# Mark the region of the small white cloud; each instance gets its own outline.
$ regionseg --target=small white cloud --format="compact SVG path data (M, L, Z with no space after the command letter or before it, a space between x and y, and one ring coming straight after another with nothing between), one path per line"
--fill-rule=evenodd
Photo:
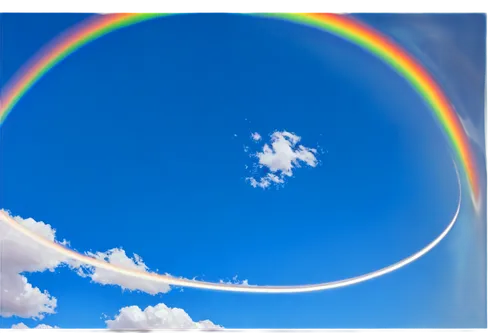
M252 132L251 136L254 141L260 141L262 139L261 135L257 132L253 133Z
M284 184L285 178L293 176L293 169L300 167L302 162L311 167L316 167L318 163L316 156L317 152L316 148L309 148L302 145L297 145L302 138L294 134L286 131L281 132L277 131L271 135L271 146L264 144L262 151L254 155L258 160L254 165L256 170L264 168L269 171L259 179L253 177L248 177L247 179L253 187L267 188L272 184Z
M224 328L208 320L194 322L188 314L183 309L177 308L168 308L164 303L160 303L153 307L149 306L142 311L138 306L130 306L119 309L119 314L114 317L114 319L105 321L108 329L117 330L139 330L162 329L220 329Z

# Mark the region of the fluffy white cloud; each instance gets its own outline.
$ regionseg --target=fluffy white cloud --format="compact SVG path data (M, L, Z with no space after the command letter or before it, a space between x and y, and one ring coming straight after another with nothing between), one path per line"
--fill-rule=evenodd
M53 271L57 268L64 265L74 270L82 277L89 277L92 281L104 285L119 285L123 290L141 291L153 295L169 292L171 288L168 284L149 281L142 279L128 276L101 268L96 268L81 264L63 256L54 250L38 244L25 235L12 228L6 223L0 221L1 263L0 286L0 297L2 301L2 306L0 310L0 316L5 317L19 316L17 317L42 319L45 315L54 313L57 306L57 299L50 295L48 291L43 291L29 283L23 273L34 272ZM151 272L142 259L136 253L129 257L123 249L114 248L105 252L86 252L88 256L122 267L147 272ZM12 217L10 213L2 210L6 214L31 231L55 243L67 245L67 241L59 242L56 238L56 230L44 222L38 222L31 218ZM247 281L239 282L235 277L231 283L247 283Z
M23 323L18 323L20 324L16 324L12 325L11 330L26 330L30 328Z
M168 308L164 303L160 303L153 307L149 306L142 311L138 306L132 306L121 308L118 315L115 316L114 319L105 321L107 328L117 330L121 329L132 330L169 329L222 329L222 327L215 324L208 320L203 320L195 323L188 314L183 309L175 308Z
M94 282L106 285L118 285L124 290L136 290L145 292L152 295L169 292L171 288L168 284L149 281L140 278L127 276L101 268L96 268L88 266L81 266L78 273L82 276L90 277ZM134 253L132 258L127 256L126 252L123 249L116 248L103 252L99 252L93 253L89 252L85 253L89 256L99 260L108 262L116 266L148 272L149 268L146 266L141 257Z
M0 223L0 238L3 244L2 255L2 269L17 272L41 272L47 270L54 271L54 269L64 263L66 258L55 251L32 241L28 237L14 229L5 223ZM55 236L56 230L42 221L38 222L31 218L24 219L18 216L14 216L13 219L26 228L44 238L56 243L62 244L66 244L66 241L58 242ZM10 214L4 210L1 210L5 213Z
M65 258L53 250L37 244L21 233L11 228L7 224L0 222L1 259L2 267L0 278L2 306L0 310L0 316L6 317L17 316L25 318L31 317L41 319L44 315L54 313L57 305L57 299L45 291L31 285L25 276L20 274L24 272L42 272L47 270L52 271L63 263ZM13 217L16 221L31 231L51 241L56 242L54 229L49 225L42 222L38 222L30 218L26 219L19 217Z
M89 277L95 282L106 285L111 284L117 285L124 289L142 291L153 295L168 292L171 288L166 284L156 283L130 277L103 269L86 266L69 259L63 256L53 249L38 244L25 235L12 228L6 223L0 222L0 231L2 271L0 275L0 296L2 300L2 306L0 310L0 316L5 317L17 316L24 318L33 318L42 319L45 315L55 313L58 300L47 291L43 291L29 283L26 277L22 273L34 272L53 271L58 267L65 265L77 271L80 276ZM90 256L100 260L106 261L118 266L145 271L149 271L147 267L139 256L134 253L133 258L128 258L124 250L115 248L105 252L86 253ZM18 216L12 216L9 212L2 210L16 221L31 231L55 243L67 245L67 241L58 242L56 238L56 231L50 225L43 222L38 222L31 218L24 219Z
M0 316L7 317L16 316L24 318L32 318L43 319L46 314L53 314L57 305L57 299L49 294L47 291L42 291L38 288L31 285L24 276L15 273L3 271L0 279L0 283L2 287L1 293L2 303L2 307L0 312Z
M42 324L40 324L33 328L36 329L56 329L58 328L57 326L51 327L53 326ZM30 329L28 326L23 323L17 323L19 324L15 324L10 328L15 329Z
M317 150L313 148L309 148L302 145L297 145L302 138L294 134L286 131L281 132L277 131L271 135L271 145L264 144L262 151L254 155L259 161L253 165L255 169L260 169L265 168L269 171L263 176L258 179L254 177L248 177L247 179L253 187L267 188L272 184L283 184L285 181L285 177L292 177L294 168L301 167L302 162L312 167L316 167L318 163L316 156Z

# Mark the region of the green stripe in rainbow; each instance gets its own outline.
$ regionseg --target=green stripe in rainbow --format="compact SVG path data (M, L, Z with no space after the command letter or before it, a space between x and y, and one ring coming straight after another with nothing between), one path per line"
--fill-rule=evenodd
M329 32L356 44L380 58L406 79L421 96L428 105L445 132L468 180L474 205L478 210L480 205L480 187L473 153L467 137L460 121L452 106L440 88L427 71L405 51L380 33L348 16L332 14L290 13L275 13L271 14L249 14L253 15L283 20L312 27ZM95 16L89 19L67 32L45 48L14 77L2 91L0 103L0 127L4 122L8 115L24 94L46 73L69 55L88 43L110 32L144 21L173 14L110 14Z

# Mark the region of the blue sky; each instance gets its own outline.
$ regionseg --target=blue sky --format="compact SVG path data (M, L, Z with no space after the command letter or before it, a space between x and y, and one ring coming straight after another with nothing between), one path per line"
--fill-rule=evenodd
M372 55L332 35L288 23L233 15L184 15L147 22L115 32L85 46L51 71L23 98L2 128L2 184L1 207L14 215L45 222L57 230L57 240L67 239L76 250L99 252L121 247L129 257L136 252L150 269L164 273L209 281L229 280L236 275L252 284L275 285L317 283L344 278L378 269L412 254L434 239L448 225L457 204L458 190L449 146L427 107L405 81ZM124 307L136 305L142 309L160 303L184 309L194 321L207 320L228 328L484 327L486 323L485 288L485 215L475 216L469 203L465 203L455 230L436 248L420 260L396 272L362 284L330 291L289 295L254 295L183 289L155 295L121 290L118 285L100 285L66 267L40 273L26 273L29 283L57 298L57 311L41 320L1 316L0 328L22 322L31 327L40 323L65 328L105 328L103 313L112 318ZM379 15L356 16L396 39L435 73L473 135L481 173L484 179L484 83L485 16ZM81 14L49 15L2 14L2 86L35 52L58 33L87 17ZM255 176L249 167L258 161L249 154L259 152L275 131L290 131L301 137L300 145L317 149L318 166L295 168L282 187L253 188L245 178ZM249 135L259 132L263 140L255 143ZM457 33L466 26L468 34Z

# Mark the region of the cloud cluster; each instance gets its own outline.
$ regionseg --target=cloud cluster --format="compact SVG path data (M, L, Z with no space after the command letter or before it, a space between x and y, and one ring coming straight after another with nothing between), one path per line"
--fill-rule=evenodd
M0 223L0 229L1 253L0 296L2 300L2 306L0 310L0 316L7 317L16 316L24 318L31 318L42 319L47 314L53 314L57 305L57 299L47 291L43 291L29 283L26 277L22 273L40 272L49 271L53 272L56 268L64 265L75 270L81 277L90 277L92 281L104 285L119 285L123 290L140 291L154 295L170 291L170 286L166 284L147 281L139 278L127 277L121 274L103 269L86 266L64 257L54 250L31 241L28 237L14 229L5 223ZM149 271L143 260L135 253L132 258L128 257L123 249L115 248L105 252L87 253L85 254L99 260L106 261L115 265L145 271ZM29 218L25 219L18 216L13 216L16 221L31 231L55 243L67 245L67 241L59 242L56 238L56 231L49 224Z
M259 170L266 169L266 173L258 179L255 177L248 177L247 179L252 187L266 188L274 184L284 184L285 178L293 176L293 169L301 167L304 163L311 167L316 167L318 163L316 156L317 152L316 148L309 148L298 144L302 138L295 134L285 131L281 132L277 131L271 134L271 140L270 144L264 144L261 152L257 152L254 156L258 160L254 165L254 169ZM261 138L260 134L254 133L251 138Z
M65 265L77 271L79 275L91 278L94 282L106 285L111 284L118 285L125 289L142 291L150 294L167 293L170 289L169 285L150 282L135 278L125 277L121 274L101 269L81 265L66 258L54 250L31 241L28 237L14 229L5 223L0 223L1 259L1 270L0 278L2 306L0 310L0 316L7 317L16 316L24 318L31 318L42 319L47 314L53 314L57 305L57 299L47 291L43 291L29 283L26 277L22 273L53 271L58 267ZM139 256L134 253L133 258L128 258L124 250L115 248L106 252L88 253L86 254L100 260L106 261L119 266L147 271L147 267ZM67 245L66 241L60 242L56 240L56 231L49 224L29 218L25 219L14 215L15 220L26 228L51 241L60 244Z
M114 319L106 320L105 322L108 329L119 330L139 330L162 329L222 329L222 327L208 320L203 320L195 323L188 314L183 309L177 308L168 308L164 303L160 303L155 306L149 306L142 310L137 306L132 306L121 308L118 315L115 316Z

